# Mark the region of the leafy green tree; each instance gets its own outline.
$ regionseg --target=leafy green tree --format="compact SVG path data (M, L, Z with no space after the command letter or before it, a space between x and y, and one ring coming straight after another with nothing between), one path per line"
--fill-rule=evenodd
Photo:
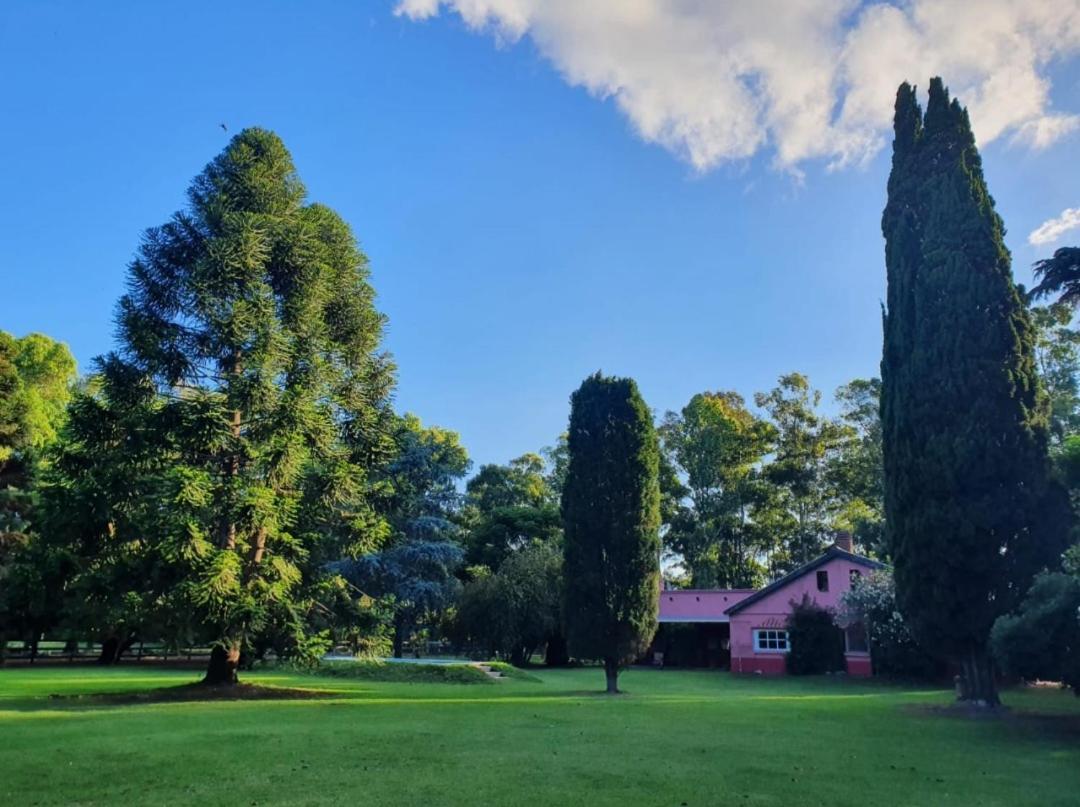
M546 645L561 642L562 551L550 542L535 542L508 557L495 574L480 573L467 583L457 606L456 625L460 640L478 646L493 655L500 656L519 666L526 664L532 655Z
M748 410L741 396L733 392L708 392L695 395L680 413L668 412L659 430L666 458L684 477L690 507L678 509L664 537L665 544L681 557L691 574L692 584L699 587L750 587L760 583L762 571L756 559L761 548L755 542L755 531L751 513L759 497L759 465L771 449L775 434L773 428ZM671 484L661 484L662 491L671 489Z
M1010 256L1003 243L1003 225L987 189L967 112L950 97L940 78L932 79L925 118L908 83L900 86L896 101L893 160L883 221L888 285L882 375L882 407L887 542L894 562L898 605L915 636L927 650L956 661L962 668L962 699L978 704L999 703L988 646L993 621L1014 608L1041 566L1055 561L1064 547L1069 515L1063 491L1051 481L1048 454L1049 413L1045 395L1040 391L1034 357L1035 328L1010 273Z
M467 527L468 564L483 565L493 570L499 569L504 560L515 552L537 541L556 541L562 532L556 493L550 487L544 459L537 454L526 454L505 465L485 464L466 486L466 501L463 520Z
M330 208L305 202L305 190L281 139L262 129L241 131L191 184L188 207L162 226L148 230L128 274L129 291L119 302L119 353L106 361L126 364L135 385L150 384L170 401L157 422L175 453L159 526L149 536L181 570L180 600L209 633L215 645L205 682L233 684L242 647L270 619L272 610L297 595L313 535L352 531L352 544L374 546L382 538L373 511L372 475L364 446L379 445L387 419L394 367L379 348L385 318L375 308L366 261L347 225ZM298 532L300 513L311 493L322 495L321 509L332 521L323 530Z
M632 379L606 377L598 373L586 379L572 396L568 440L569 462L562 500L564 535L565 612L569 652L578 658L603 659L609 693L616 693L619 667L644 651L656 631L659 596L659 449L651 415Z
M40 450L54 442L63 423L76 373L76 363L67 346L37 332L18 339L0 330L0 463L8 462L16 453Z
M103 644L99 663L113 664L139 636L180 640L168 630L171 616L183 613L183 606L172 598L183 578L160 542L146 539L155 533L166 505L160 492L168 487L176 456L161 425L169 401L129 366L115 360L101 365L91 384L76 394L70 404L68 421L41 482L42 516L41 542L54 554L67 559L65 579L52 585L63 588L65 625L79 636L91 636Z
M838 500L829 470L837 454L853 434L851 428L831 420L819 413L821 393L811 387L809 380L798 372L781 376L778 385L771 392L755 394L755 403L766 412L775 430L775 449L771 460L763 470L764 478L773 485L772 495L757 511L756 521L778 538L779 546L770 561L774 572L784 572L810 561L822 552L833 530Z
M1080 431L1080 331L1072 327L1073 309L1063 302L1046 307L1031 308L1031 315L1036 334L1035 357L1039 377L1048 396L1050 405L1050 432L1052 445L1060 445L1067 437Z
M840 407L839 422L846 427L846 434L829 460L827 471L830 486L835 492L838 509L832 520L833 527L851 532L857 545L865 551L887 558L887 549L884 545L884 489L880 400L881 383L877 378L854 380L840 387L834 396Z
M66 419L65 409L75 380L76 364L67 346L38 333L18 339L0 330L0 660L9 636L21 636L35 644L42 632L56 625L62 617L64 576L67 571L66 557L44 543L40 528L42 517L38 487L48 464L45 459Z

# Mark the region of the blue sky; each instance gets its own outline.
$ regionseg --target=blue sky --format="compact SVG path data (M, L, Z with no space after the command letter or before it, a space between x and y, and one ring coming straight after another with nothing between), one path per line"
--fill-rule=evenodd
M274 129L288 145L312 199L334 207L350 222L370 259L380 307L390 318L386 342L400 366L397 407L459 432L476 462L501 461L551 443L565 426L570 392L593 370L636 377L648 403L661 414L706 389L764 390L788 370L804 371L829 397L836 385L878 369L884 273L879 222L888 167L887 148L830 171L830 155L812 154L784 163L777 148L794 130L764 125L765 142L748 154L695 161L687 145L649 135L633 96L606 93L560 55L552 27L495 32L445 7L440 14L395 15L393 2L176 4L15 2L0 7L0 85L3 93L0 178L0 328L20 335L37 330L69 343L83 369L113 344L112 314L140 233L182 206L189 181L227 142L230 133L252 124ZM1030 263L1068 240L1032 246L1027 234L1080 202L1075 185L1080 132L1070 131L1039 150L1006 133L983 147L986 174L1006 224L1018 279L1028 281ZM1039 68L1052 90L1044 103L1057 113L1080 112L1080 71L1069 52Z

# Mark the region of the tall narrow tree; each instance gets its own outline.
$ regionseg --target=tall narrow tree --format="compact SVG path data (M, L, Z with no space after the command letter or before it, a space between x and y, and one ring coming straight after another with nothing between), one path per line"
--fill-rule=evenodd
M206 677L208 683L234 683L241 648L272 610L289 601L302 580L301 565L318 533L308 515L298 530L299 513L321 512L329 529L382 534L365 503L366 469L384 441L394 369L379 349L384 319L375 309L365 259L347 225L330 208L305 202L305 191L282 140L270 132L250 128L239 133L191 184L188 209L147 233L128 274L129 292L119 301L119 354L105 363L128 365L133 383L150 383L169 400L153 427L165 431L177 459L169 476L159 532L151 536L183 571L182 595L189 609L204 624L215 646ZM347 543L372 547L362 534Z
M562 497L564 532L565 615L569 650L576 657L603 660L608 693L616 693L619 667L644 651L656 631L659 594L659 449L651 415L632 379L605 377L598 373L586 379L572 397L568 439L569 462Z
M888 284L882 367L882 411L887 542L894 560L898 604L922 645L962 665L962 699L996 705L998 698L987 647L993 621L1016 604L1038 568L1062 551L1067 513L1062 493L1050 480L1047 453L1048 409L1036 378L1031 320L1011 276L1010 256L1003 243L1003 226L987 189L967 113L936 77L931 81L925 118L911 86L902 84L896 98L894 153L883 220Z

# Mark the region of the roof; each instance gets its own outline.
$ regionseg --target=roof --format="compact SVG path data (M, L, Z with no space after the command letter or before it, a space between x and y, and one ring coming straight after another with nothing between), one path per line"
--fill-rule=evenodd
M783 588L795 580L813 571L835 559L841 559L871 569L877 569L884 568L885 564L867 557L843 550L838 547L833 546L820 556L761 589L754 594L725 610L725 614L731 615Z

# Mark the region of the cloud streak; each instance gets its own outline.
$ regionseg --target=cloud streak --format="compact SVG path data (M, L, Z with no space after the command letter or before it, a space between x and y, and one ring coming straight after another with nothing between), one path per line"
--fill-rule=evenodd
M1065 233L1080 227L1080 208L1067 208L1058 217L1047 220L1037 228L1031 232L1028 238L1029 243L1033 245L1045 245L1055 242Z
M970 110L977 135L984 144L1004 136L1020 146L1043 149L1080 127L1080 115L1050 109L1048 62L1080 53L1080 0L901 0L861 3L856 0L758 0L754 3L684 0L399 0L395 13L414 21L454 13L473 31L490 33L499 43L512 43L528 37L571 86L580 86L599 98L611 98L643 139L664 147L701 172L769 150L777 167L794 171L803 162L822 159L833 169L863 162L879 151L887 141L895 90L903 79L923 84L932 75L942 75Z

